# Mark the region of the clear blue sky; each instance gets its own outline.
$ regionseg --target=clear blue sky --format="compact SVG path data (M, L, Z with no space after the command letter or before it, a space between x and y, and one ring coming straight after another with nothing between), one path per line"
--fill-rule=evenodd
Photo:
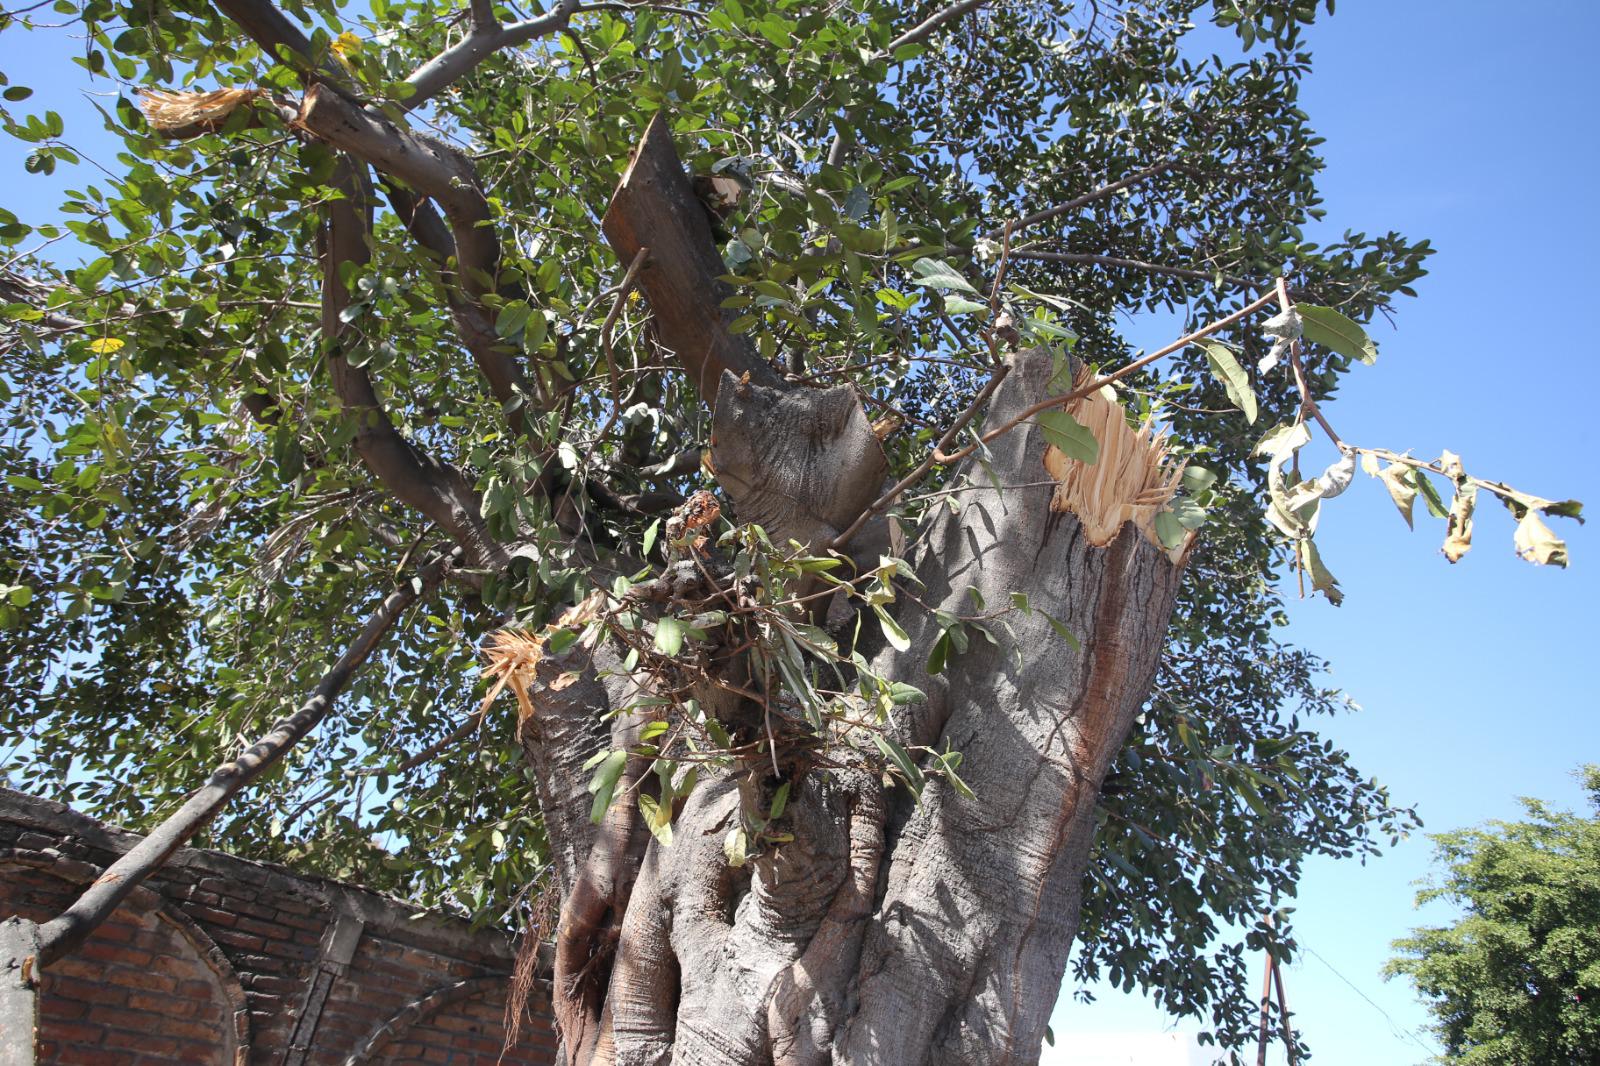
M1600 507L1591 410L1600 387L1592 325L1600 274L1596 267L1597 96L1589 63L1600 28L1600 3L1550 0L1512 5L1484 0L1345 0L1309 37L1317 64L1301 101L1326 141L1329 168L1321 177L1332 235L1346 228L1429 237L1438 249L1417 300L1402 305L1396 329L1375 328L1382 354L1376 367L1357 367L1328 413L1346 439L1431 456L1446 446L1462 455L1469 470L1548 497L1576 496ZM1338 610L1319 600L1292 604L1292 636L1335 662L1335 677L1366 709L1327 725L1327 733L1437 831L1518 814L1515 796L1534 795L1576 808L1583 799L1569 771L1582 761L1600 761L1600 718L1589 668L1600 589L1600 537L1560 520L1575 562L1568 572L1539 570L1513 557L1509 515L1485 502L1472 554L1453 568L1438 553L1441 525L1419 516L1417 533L1408 532L1378 484L1358 475L1358 484L1326 510L1318 542L1348 597ZM1299 940L1313 951L1286 972L1286 991L1320 1063L1396 1066L1424 1059L1422 1047L1400 1034L1426 1021L1407 984L1378 977L1390 943L1420 919L1411 907L1412 885L1429 868L1430 846L1417 836L1374 864L1314 863L1302 887L1297 914ZM70 43L13 31L0 35L0 68L67 117L69 136L93 127L93 112L64 86L78 83L62 66ZM53 211L55 190L93 180L84 168L65 168L55 181L23 175L17 142L2 140L0 155L7 207L33 222ZM1076 1029L1161 1029L1171 1023L1139 1000L1112 991L1090 1010L1063 1003L1054 1020L1060 1044Z

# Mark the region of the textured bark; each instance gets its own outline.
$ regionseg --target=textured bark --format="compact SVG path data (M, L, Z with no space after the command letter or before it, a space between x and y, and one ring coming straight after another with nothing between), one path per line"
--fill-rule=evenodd
M616 941L602 944L591 924L566 939L568 976L595 964L610 967L606 987L586 981L564 1031L574 1063L953 1064L1035 1062L1073 941L1101 781L1148 693L1182 567L1131 522L1104 548L1090 543L1076 514L1053 508L1041 430L1026 423L994 444L989 465L1009 487L999 491L976 466L961 472L958 512L943 510L921 531L912 554L926 604L957 614L971 613L973 587L993 606L1023 592L1034 610L1010 615L995 644L977 638L935 678L922 667L941 629L930 612L916 606L899 612L912 648L878 654L876 671L929 691L893 723L901 743L963 752L961 772L978 797L964 800L941 778L931 775L920 804L864 770L816 769L795 775L785 827L796 838L738 870L729 866L720 845L739 815L741 789L762 788L757 774L704 779L676 818L671 847L640 837L632 803L612 807L591 851L611 877L620 823L633 826L628 842L646 840L624 900L608 879L599 894L579 883L568 902L573 914L601 915ZM990 420L1007 418L1047 394L1052 364L1046 353L1025 352L993 399ZM815 431L762 437L760 461L771 464L826 452ZM599 684L589 677L535 700L536 717L584 716L581 699ZM828 495L804 477L789 500L812 509L784 521L827 521ZM547 789L553 839L579 823ZM1083 643L1073 651L1040 612L1056 617ZM760 502L743 482L727 484L730 496ZM587 809L587 796L573 787L566 806ZM849 441L851 421L825 422ZM741 391L725 382L717 408Z
M627 714L603 730L593 724L631 702L617 653L599 648L592 663L544 663L523 730L567 896L557 937L556 1013L570 1063L587 1064L990 1064L1035 1062L1073 942L1103 776L1147 697L1181 575L1185 553L1164 550L1138 521L1107 524L1127 501L1106 485L1130 478L1078 475L1070 491L1055 491L1065 459L1047 455L1043 431L1026 420L991 445L985 470L969 459L952 482L954 509L939 507L906 551L921 585L894 605L911 647L878 651L873 671L927 691L927 700L898 709L889 730L907 749L959 750L971 800L931 771L920 801L880 777L876 750L841 726L828 739L825 767L798 747L705 775L677 813L670 847L644 833L635 802L618 801L594 829L580 766L595 752L629 746ZM715 246L659 117L622 181L605 228L622 262L649 246L653 265L640 275L662 336L713 408L713 465L736 520L760 522L778 545L793 539L818 551L872 505L888 468L858 400L848 389L812 390L781 380L724 329ZM1020 592L1029 602L930 678L924 664L944 629L929 608L970 617L977 602L1003 608ZM1020 352L989 402L988 425L1004 425L1050 396L1051 355ZM780 777L791 786L781 828L794 838L734 868L722 844L745 810L764 810ZM732 652L720 662L735 695L705 693L707 706L736 736L774 714ZM1160 447L1119 437L1120 469L1160 482ZM1090 539L1074 508L1110 532ZM1060 637L1046 614L1066 626L1082 649ZM863 555L870 525L848 547ZM639 768L629 765L622 788L634 786Z
M759 383L774 384L778 376L755 353L744 337L728 331L729 317L719 304L732 291L718 278L727 272L719 255L705 208L695 195L672 142L665 112L653 119L618 186L602 222L603 232L623 265L629 264L642 248L649 248L648 259L637 280L649 301L661 345L675 354L708 404L714 399L723 371L731 371Z

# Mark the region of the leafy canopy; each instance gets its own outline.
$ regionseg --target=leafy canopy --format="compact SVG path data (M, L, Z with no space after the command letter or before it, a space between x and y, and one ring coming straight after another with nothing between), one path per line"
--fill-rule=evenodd
M1551 809L1539 800L1523 799L1526 819L1435 835L1436 859L1442 869L1436 879L1417 894L1417 905L1440 901L1456 906L1462 914L1452 925L1422 927L1393 945L1402 954L1390 962L1387 973L1409 976L1437 1019L1433 1028L1446 1050L1438 1061L1488 1066L1536 1063L1570 1066L1595 1062L1600 1043L1600 766L1589 765L1580 772L1594 809L1589 817Z

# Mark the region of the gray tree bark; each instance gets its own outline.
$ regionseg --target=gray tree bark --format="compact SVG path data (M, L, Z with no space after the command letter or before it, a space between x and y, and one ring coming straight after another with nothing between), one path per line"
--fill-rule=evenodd
M1003 489L969 459L953 481L957 509L941 508L912 541L918 603L899 600L909 650L881 649L874 672L925 689L928 700L902 708L889 727L903 746L959 751L971 800L931 772L920 800L845 756L824 769L797 758L783 767L791 792L782 827L795 838L736 869L721 847L751 789L767 797L776 781L761 761L702 781L677 814L670 847L649 836L633 803L615 804L597 829L587 823L589 797L571 768L596 751L626 747L635 722L621 721L603 738L586 725L629 703L628 677L596 657L576 682L552 688L578 661L542 664L522 738L541 775L541 794L561 865L577 864L557 929L555 1007L569 1061L576 1064L991 1064L1036 1062L1073 942L1103 776L1147 697L1186 554L1164 550L1140 521L1112 522L1109 542L1090 535L1119 504L1115 485L1087 479L1075 497L1058 485L1042 428L1026 421L993 444L987 462ZM741 384L728 373L716 397L713 459L731 503L815 545L872 500L883 476L882 456L863 446L857 417L834 413L841 398L828 391ZM1017 592L1029 603L931 678L923 666L943 629L929 608L970 615L974 603L1009 604ZM986 416L999 425L1049 395L1055 364L1046 351L1017 352ZM1109 482L1116 482L1116 443L1101 446ZM724 433L754 412L761 434ZM1127 458L1123 462L1159 464L1159 448ZM1077 650L1056 632L1048 613L1082 643ZM581 750L552 752L587 730ZM730 703L718 715L737 722L741 709Z

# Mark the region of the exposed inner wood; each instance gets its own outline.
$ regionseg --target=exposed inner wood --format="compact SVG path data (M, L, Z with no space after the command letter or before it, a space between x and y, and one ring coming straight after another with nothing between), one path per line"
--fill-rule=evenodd
M1100 548L1112 544L1124 523L1133 523L1152 543L1166 551L1154 528L1155 517L1170 502L1182 478L1185 463L1171 460L1166 449L1167 432L1156 432L1150 420L1135 429L1128 424L1124 407L1103 390L1072 401L1065 409L1099 441L1099 459L1091 465L1068 456L1052 444L1046 448L1043 461L1046 470L1058 483L1051 507L1056 512L1071 512L1079 518L1089 542ZM1192 532L1168 554L1176 563L1193 538ZM1078 378L1079 386L1089 379L1086 373Z

